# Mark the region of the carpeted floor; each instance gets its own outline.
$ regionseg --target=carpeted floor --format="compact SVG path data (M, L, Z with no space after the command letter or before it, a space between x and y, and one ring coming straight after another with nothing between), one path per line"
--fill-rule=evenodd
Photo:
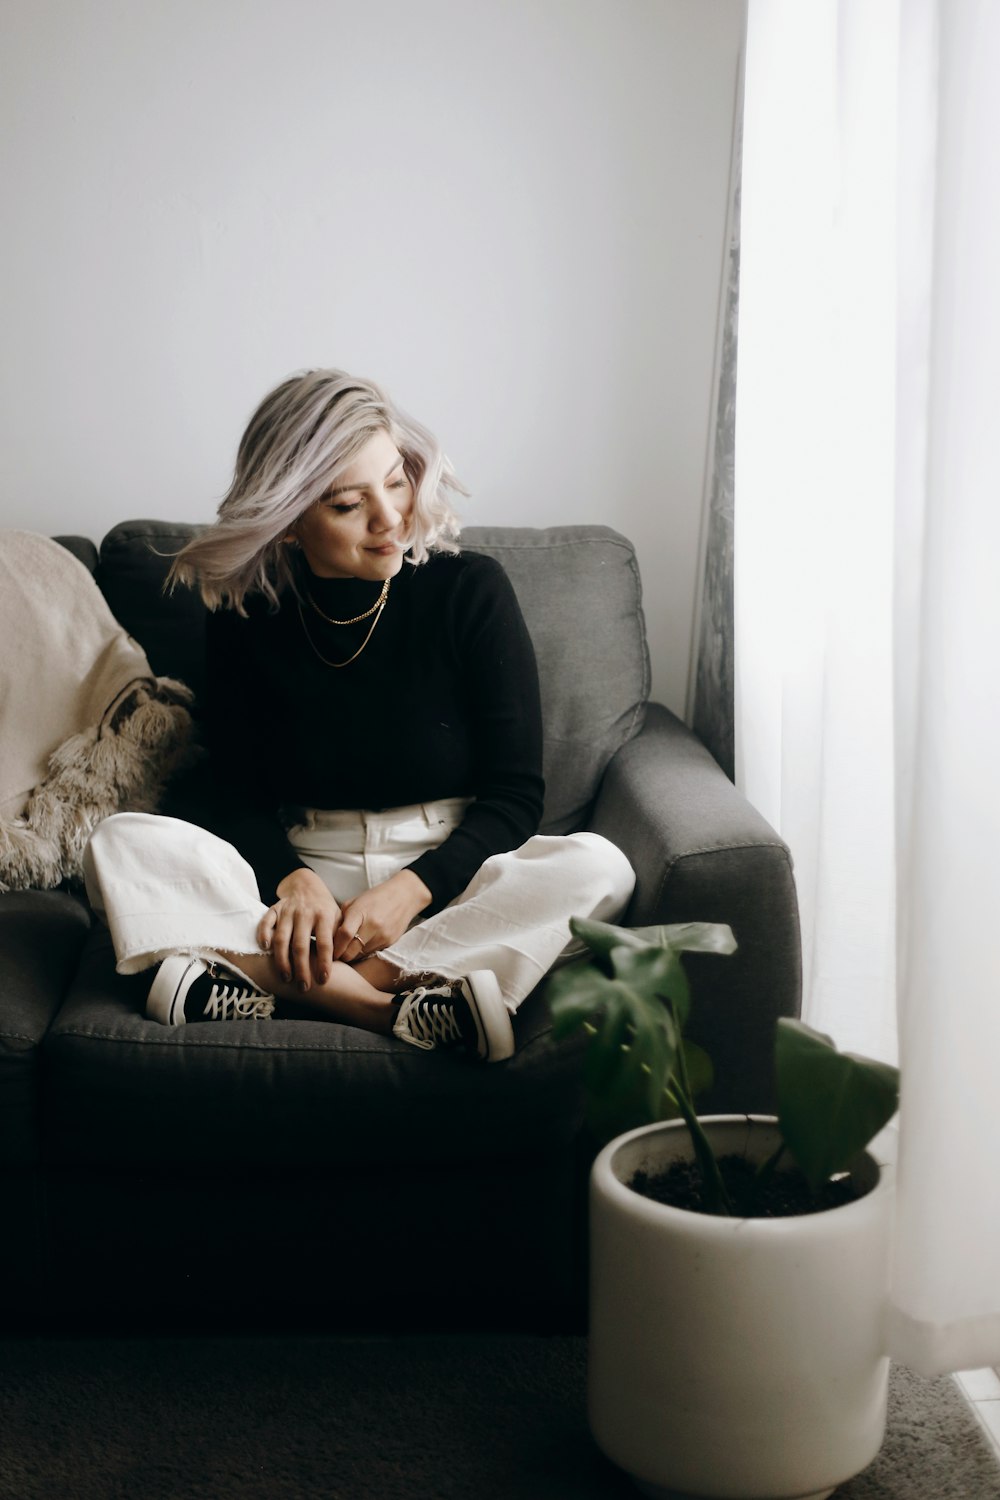
M585 1420L585 1341L578 1338L473 1338L425 1339L0 1340L0 1495L5 1500L399 1500L636 1500L634 1487L594 1448ZM887 1441L873 1466L838 1491L838 1500L996 1500L1000 1495L1000 1471L974 1417L947 1377L929 1382L894 1369Z

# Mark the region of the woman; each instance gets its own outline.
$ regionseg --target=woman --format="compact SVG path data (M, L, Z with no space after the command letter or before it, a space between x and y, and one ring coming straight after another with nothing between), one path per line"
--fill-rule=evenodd
M459 487L436 441L371 383L334 370L314 370L281 383L260 405L241 440L233 482L213 525L186 546L171 566L171 581L198 586L207 605L208 735L226 841L177 820L125 813L100 824L87 851L88 890L111 927L121 973L158 965L146 1012L163 1022L266 1016L290 1000L337 1021L396 1036L422 1047L457 1046L490 1061L512 1054L511 1015L564 949L571 914L614 920L628 903L635 877L622 852L595 834L537 837L543 799L541 719L534 652L512 589L498 562L457 548L458 525L447 495Z

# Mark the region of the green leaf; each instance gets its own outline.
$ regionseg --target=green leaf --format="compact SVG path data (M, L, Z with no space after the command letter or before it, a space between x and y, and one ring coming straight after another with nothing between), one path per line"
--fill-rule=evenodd
M673 1007L676 1023L681 1031L686 1026L691 1006L690 988L686 972L678 956L676 960L676 967L672 977L671 987L668 998Z
M697 952L728 955L736 951L737 944L731 929L727 924L699 922L678 924L671 924L627 930L661 946L668 947L678 952Z
M554 972L547 981L547 998L553 1022L553 1034L558 1040L569 1035L602 1009L608 1002L608 986L612 981L588 964L574 964Z
M736 943L729 925L713 923L701 923L669 924L632 929L587 919L571 918L570 930L599 958L609 962L613 948L624 946L640 949L662 947L678 952L684 951L729 954L736 950Z
M595 956L610 964L610 956L613 949L620 946L647 946L646 942L635 940L632 930L597 921L574 917L570 919L570 929L573 935L585 944Z
M661 1002L655 1000L651 1002L636 994L629 986L616 981L628 1020L629 1034L628 1046L622 1062L623 1073L644 1096L649 1118L657 1118L662 1093L672 1072L678 1039L671 1017Z
M692 1092L711 1083L711 1063L701 1050L680 1041L690 1008L689 984L680 956L684 952L730 953L736 948L730 929L720 924L691 923L632 929L575 918L570 923L573 933L590 949L590 955L558 969L547 981L547 999L557 1040L586 1027L590 1035L584 1062L584 1080L590 1125L597 1136L610 1136L632 1125L673 1116L678 1060L690 1067Z
M887 1064L848 1053L840 1053L829 1038L796 1020L782 1018L777 1022L776 1063L779 1124L782 1135L814 1190L836 1172L845 1170L850 1162L890 1120L898 1107L899 1071Z
M689 987L678 954L670 949L616 946L611 952L610 959L615 977L628 985L635 995L658 1012L662 1009L664 999L674 1004L676 1017L682 1026L686 1020L689 1007Z
M714 1070L711 1060L706 1052L696 1044L686 1039L682 1043L685 1070L692 1096L696 1097L710 1088L714 1080Z
M625 1055L623 1049L627 1047L631 1035L627 1010L619 1006L608 1006L597 1031L591 1036L584 1062L584 1083L589 1092L604 1093L615 1087L618 1077L625 1072Z
M626 1129L662 1118L666 1107L664 1089L672 1071L678 1038L667 1010L657 1002L656 1010L615 980L608 987L614 993L601 1025L590 1041L584 1071L588 1102L588 1119L594 1134L606 1139Z

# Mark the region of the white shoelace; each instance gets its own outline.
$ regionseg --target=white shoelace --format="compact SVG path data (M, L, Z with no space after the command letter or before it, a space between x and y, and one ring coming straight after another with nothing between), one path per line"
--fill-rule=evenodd
M400 1008L393 1030L401 1039L424 1049L461 1041L461 1032L456 1018L454 1004L449 1000L434 1001L429 999L425 990L418 988L401 1002Z
M249 989L215 983L212 988L204 1013L213 1020L264 1019L270 1018L274 1009L274 998Z

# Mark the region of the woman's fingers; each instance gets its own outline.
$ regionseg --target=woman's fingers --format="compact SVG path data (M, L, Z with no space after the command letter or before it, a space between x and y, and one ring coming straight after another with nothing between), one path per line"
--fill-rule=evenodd
M310 869L302 867L279 882L277 899L258 924L258 940L262 948L272 953L281 980L305 991L314 983L325 983L334 960L354 964L394 943L432 899L429 889L408 869L369 889L341 908L329 890Z
M276 918L271 937L271 951L280 976L287 984L292 978L293 957L291 948L294 930L294 912L290 903L279 902L275 908Z
M289 951L293 981L303 993L309 989L313 980L312 964L313 922L311 915L300 911L295 915L289 946Z
M369 950L367 940L369 935L366 926L363 912L352 905L345 908L341 922L333 941L333 958L350 963L356 962Z
M308 990L313 982L325 983L333 956L333 935L340 918L340 908L332 901L320 906L293 898L279 899L261 919L258 928L258 939L264 949L271 952L282 982L294 983L303 991Z
M312 956L316 981L321 984L325 983L329 975L330 967L333 960L334 922L323 913L317 917L314 930L314 947Z
M272 947L273 934L277 919L275 907L271 906L260 919L257 930L258 945L266 951L270 951Z
M432 900L431 892L411 870L403 870L387 880L375 885L344 906L341 925L334 947L334 955L350 963L380 951L397 941L417 916Z

